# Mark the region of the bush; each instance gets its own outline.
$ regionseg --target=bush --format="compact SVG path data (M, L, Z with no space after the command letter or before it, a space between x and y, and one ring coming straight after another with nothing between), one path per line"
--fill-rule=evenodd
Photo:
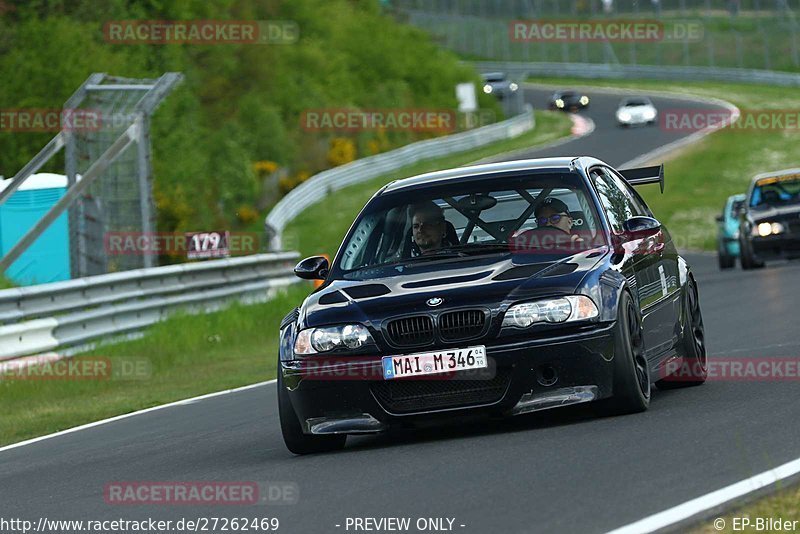
M256 0L229 0L174 2L150 0L114 0L98 3L94 0L40 0L28 3L6 0L0 20L0 108L32 107L59 108L92 71L127 77L156 77L167 71L183 71L186 81L169 95L155 114L152 131L152 158L159 231L198 231L246 224L238 213L241 206L270 205L262 190L264 176L254 169L253 162L270 161L289 170L279 189L287 191L303 180L299 172L312 173L428 136L409 132L370 132L330 143L338 134L303 131L299 124L303 110L318 108L456 108L454 84L466 81L480 82L475 72L450 53L437 47L424 32L398 23L382 13L378 0L296 0L281 3ZM165 20L295 20L300 30L298 43L281 45L221 44L197 45L108 44L102 35L104 21L134 19ZM13 176L48 140L53 134L0 133L0 175ZM480 93L482 107L498 108L492 99ZM63 173L63 158L46 170Z

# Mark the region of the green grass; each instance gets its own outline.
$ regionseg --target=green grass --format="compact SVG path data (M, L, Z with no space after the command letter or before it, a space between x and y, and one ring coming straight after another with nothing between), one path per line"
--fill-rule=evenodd
M788 489L784 489L773 495L764 498L729 513L721 514L717 517L723 519L725 527L721 529L715 528L714 523L715 517L694 530L695 534L710 534L715 533L732 534L738 532L750 533L757 532L777 532L777 530L764 529L758 530L754 527L758 518L788 521L800 521L800 487L795 487ZM734 530L734 517L739 521L746 517L753 524L742 529L739 522ZM788 532L796 532L795 528L783 529Z
M721 210L726 198L733 194L745 192L752 176L761 172L800 166L800 130L738 130L724 129L706 137L701 141L679 151L665 161L665 192L662 196L655 185L641 188L641 192L657 217L667 225L679 246L685 249L715 250L717 228L714 218ZM604 87L628 88L642 94L650 90L721 98L734 104L743 110L800 110L800 93L779 87L727 83L599 80L586 80L558 78L537 78L531 81L567 87Z
M58 380L28 379L0 379L0 402L3 412L0 428L0 446L97 420L189 397L255 383L275 377L279 321L310 292L311 286L305 283L293 286L267 303L246 306L234 305L225 311L196 315L177 315L150 328L141 339L102 346L74 358L101 358L100 362L109 362L113 372L110 379ZM136 362L144 371L117 378L116 370Z
M235 305L224 311L198 315L176 315L146 330L142 338L98 347L75 358L90 358L101 365L110 363L111 379L60 380L0 379L0 404L3 408L0 446L97 420L189 397L236 387L275 378L279 321L311 291L309 284L297 284L267 303L247 306ZM537 129L514 140L498 142L470 152L418 164L372 182L341 191L331 196L329 201L338 208L325 210L326 225L321 229L316 227L310 214L317 211L319 206L306 211L294 228L303 232L302 250L307 253L325 251L332 252L355 215L376 188L392 179L461 164L510 150L525 148L568 135L571 123L563 114L540 112L537 116ZM115 371L139 364L145 372L119 377Z
M17 286L12 282L3 276L0 276L0 290L4 289L13 288Z
M535 115L537 125L535 129L514 139L501 141L471 151L424 161L367 182L352 186L333 193L323 201L308 208L289 224L283 234L285 248L300 250L303 257L326 253L332 258L354 218L369 199L380 187L394 180L436 170L464 165L486 157L508 151L527 148L569 135L571 124L567 117L559 113L537 111Z

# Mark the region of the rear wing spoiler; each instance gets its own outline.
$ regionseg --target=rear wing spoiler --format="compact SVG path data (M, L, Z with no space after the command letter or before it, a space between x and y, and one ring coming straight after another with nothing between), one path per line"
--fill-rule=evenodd
M658 166L642 167L618 171L630 185L634 186L659 183L661 193L664 193L664 165L662 164Z

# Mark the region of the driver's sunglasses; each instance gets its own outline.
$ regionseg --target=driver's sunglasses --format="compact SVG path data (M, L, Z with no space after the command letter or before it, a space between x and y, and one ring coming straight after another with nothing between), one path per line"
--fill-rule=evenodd
M538 225L544 225L549 222L552 224L558 224L561 219L566 217L567 218L572 219L571 215L567 213L559 213L553 215L549 217L542 217L538 218Z

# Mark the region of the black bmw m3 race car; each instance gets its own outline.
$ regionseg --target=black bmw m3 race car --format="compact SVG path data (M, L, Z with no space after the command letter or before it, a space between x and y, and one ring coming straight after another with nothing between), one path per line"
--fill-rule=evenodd
M281 322L278 376L279 411L284 440L290 451L301 454L342 448L348 434L380 433L395 425L435 424L453 416L510 416L592 401L602 413L631 413L648 409L652 383L668 388L704 383L707 371L703 323L697 287L689 266L677 252L668 230L660 224L632 185L659 183L663 192L663 166L619 171L596 159L583 157L515 161L445 170L391 182L376 193L359 214L330 265L325 257L309 257L295 266L296 275L325 282Z
M739 232L740 259L743 270L763 267L766 260L800 258L800 169L790 169L768 173L760 174L752 179L741 213Z

